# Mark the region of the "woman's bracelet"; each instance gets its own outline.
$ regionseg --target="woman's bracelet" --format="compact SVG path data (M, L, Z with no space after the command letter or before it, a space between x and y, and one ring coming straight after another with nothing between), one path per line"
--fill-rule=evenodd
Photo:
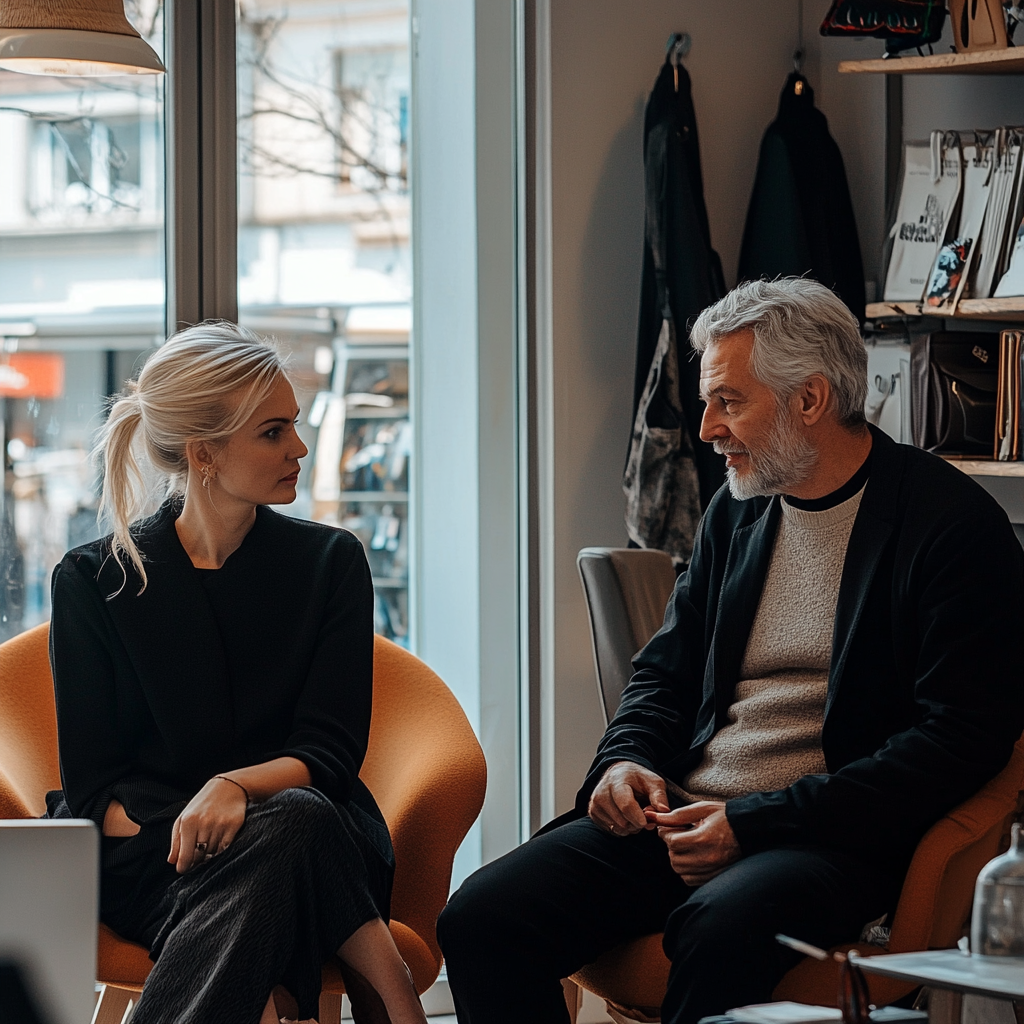
M235 780L223 775L218 775L213 778L227 781L238 787L245 795L247 804L252 801L246 788Z

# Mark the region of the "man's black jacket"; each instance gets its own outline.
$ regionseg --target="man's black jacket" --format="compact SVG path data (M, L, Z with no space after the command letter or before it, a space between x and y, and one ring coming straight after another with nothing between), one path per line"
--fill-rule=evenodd
M976 482L932 454L898 444L875 428L870 476L849 542L838 598L822 742L828 774L805 776L784 790L756 793L727 802L726 815L745 855L790 844L824 846L867 856L881 855L905 867L925 830L951 808L968 798L1005 766L1024 727L1024 554L1003 511ZM611 763L630 759L678 782L701 761L704 744L725 724L766 575L780 514L779 497L737 501L723 487L703 519L689 568L678 580L661 629L633 660L634 672L578 797L574 816L584 813L593 788Z
M699 313L726 293L720 258L712 246L704 197L697 128L689 75L683 66L674 68L666 58L647 104L644 119L645 226L632 421L633 425L646 386L664 317L670 315L676 327L679 371L679 400L692 446L699 484L701 510L705 509L724 479L726 462L711 446L698 442L703 407L699 399L699 364L687 342L690 324ZM653 426L679 427L674 419L670 422L651 422Z
M861 324L865 316L864 272L854 213L841 152L831 136L825 116L814 105L814 95L809 82L801 74L791 73L781 96L776 120L767 129L763 139L741 247L737 280L742 281L791 275L809 276L835 290Z

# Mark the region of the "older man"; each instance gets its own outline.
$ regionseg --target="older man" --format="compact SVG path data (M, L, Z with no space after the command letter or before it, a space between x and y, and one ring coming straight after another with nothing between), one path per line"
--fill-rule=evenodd
M634 659L635 672L571 812L518 849L468 878L442 915L439 930L461 1024L567 1021L559 980L623 941L662 930L672 967L661 1019L686 1024L736 1005L769 1000L776 982L800 957L775 944L780 930L823 947L857 939L864 925L892 909L915 846L929 826L1000 771L1024 725L1024 557L1005 514L978 485L933 455L895 443L863 421L867 360L856 322L838 298L814 282L793 279L742 285L698 317L691 342L701 355L702 437L727 456L728 480L703 519L690 566L677 582L661 630ZM671 810L665 780L686 797Z

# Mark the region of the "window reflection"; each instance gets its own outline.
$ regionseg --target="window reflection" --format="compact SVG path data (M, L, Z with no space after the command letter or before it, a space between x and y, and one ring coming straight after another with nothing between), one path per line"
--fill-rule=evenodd
M87 456L105 413L106 400L138 367L162 334L164 318L163 159L163 76L92 79L51 78L0 71L0 276L0 451L3 457L2 507L0 511L0 641L49 617L49 575L66 549L96 537L97 476ZM139 0L126 6L130 19L159 53L163 50L162 4L157 0Z
M305 420L302 438L310 449L300 479L298 501L282 511L350 529L364 544L374 581L376 630L399 642L408 643L408 525L411 434L408 367L411 283L408 177L409 101L408 6L393 0L353 0L330 5L292 0L288 4L247 0L240 7L238 28L239 198L239 298L241 322L274 335L290 352Z

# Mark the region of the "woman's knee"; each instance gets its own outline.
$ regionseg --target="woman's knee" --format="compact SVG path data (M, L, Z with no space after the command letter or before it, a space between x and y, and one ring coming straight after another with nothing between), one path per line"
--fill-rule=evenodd
M249 810L246 827L270 840L286 842L292 847L326 835L343 842L347 829L341 819L339 809L323 794L313 788L289 788L281 791Z

